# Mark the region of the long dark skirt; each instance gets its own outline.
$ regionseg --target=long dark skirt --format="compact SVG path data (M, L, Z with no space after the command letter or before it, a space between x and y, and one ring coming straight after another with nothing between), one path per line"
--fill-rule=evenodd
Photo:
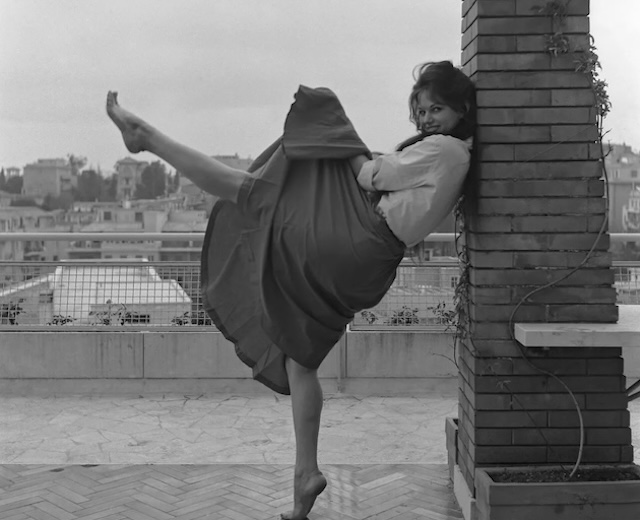
M253 176L245 181L236 204L226 201L217 202L210 217L202 253L202 286L205 309L225 337L234 343L238 357L253 369L254 378L280 394L290 393L285 366L286 355L308 368L316 369L344 333L347 325L358 311L375 306L389 289L404 251L404 244L393 235L367 195L358 184L346 158L368 151L358 137L335 96L329 90L301 87L287 117L283 137L266 150L252 165Z

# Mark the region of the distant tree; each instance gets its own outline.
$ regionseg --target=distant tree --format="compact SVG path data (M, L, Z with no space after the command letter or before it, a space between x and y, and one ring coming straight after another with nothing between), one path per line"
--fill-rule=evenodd
M87 161L85 157L72 154L67 154L67 159L73 175L78 175L81 169L86 165Z
M165 194L166 187L167 173L165 165L159 161L155 161L143 169L141 176L141 182L136 188L136 198L141 199L154 199Z
M99 200L105 188L104 183L104 179L94 170L88 169L90 170L85 170L78 176L78 184L75 193L75 199L79 201L92 201Z
M23 185L23 176L12 176L5 180L5 184L4 191L15 194L21 194Z
M113 173L109 178L103 179L104 187L102 195L100 201L106 201L111 202L116 201L117 189L117 174Z
M34 199L30 198L22 198L20 199L12 200L10 205L14 207L36 207L38 206Z
M42 209L48 211L59 209L69 210L72 206L74 201L72 194L68 193L63 193L58 196L53 195L49 194L46 195L41 206Z

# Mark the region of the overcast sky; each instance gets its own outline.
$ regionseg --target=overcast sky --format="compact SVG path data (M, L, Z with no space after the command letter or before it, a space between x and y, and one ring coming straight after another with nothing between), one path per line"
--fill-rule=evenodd
M415 64L444 58L460 64L460 0L0 0L0 166L23 166L40 158L64 157L70 153L87 157L90 164L109 171L127 152L103 110L107 90L118 90L120 103L179 140L209 154L234 154L255 157L280 134L284 118L299 84L331 87L338 95L364 141L373 149L387 152L414 130L408 121L407 100ZM603 67L602 76L608 83L613 109L606 121L607 141L624 142L640 150L640 68L637 64L639 0L591 0L591 28ZM140 159L153 160L149 154L139 154Z

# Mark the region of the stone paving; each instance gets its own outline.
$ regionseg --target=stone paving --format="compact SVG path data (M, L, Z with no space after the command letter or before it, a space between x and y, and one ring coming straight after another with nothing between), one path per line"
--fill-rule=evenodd
M275 395L246 397L231 395L222 396L92 397L0 397L0 464L95 464L116 463L211 464L215 463L294 464L294 441L289 397ZM447 463L444 433L444 418L457 415L457 400L453 397L358 397L336 395L325 397L319 448L320 464Z
M192 396L167 395L136 397L0 397L0 464L138 464L151 463L174 464L294 464L294 441L289 397L274 395L245 397L236 395ZM445 464L447 460L444 432L444 418L457 415L457 398L453 396L389 397L357 397L337 394L325 396L319 447L320 464L394 464L398 463ZM640 399L630 403L635 461L640 460Z

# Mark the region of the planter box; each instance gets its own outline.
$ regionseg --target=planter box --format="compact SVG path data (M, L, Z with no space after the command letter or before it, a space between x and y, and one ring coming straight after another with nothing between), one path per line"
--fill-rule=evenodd
M445 420L446 449L447 449L449 476L452 483L454 480L454 473L455 467L458 463L458 452L457 448L458 434L458 418L448 417Z
M491 476L505 471L516 472L535 470L562 469L558 467L539 467L532 468L523 467L501 468L477 468L475 474L477 520L640 520L640 480L635 480L572 482L523 483L511 482L495 482ZM609 468L624 469L640 475L640 467L636 465L621 465L617 466L581 466L583 470Z

